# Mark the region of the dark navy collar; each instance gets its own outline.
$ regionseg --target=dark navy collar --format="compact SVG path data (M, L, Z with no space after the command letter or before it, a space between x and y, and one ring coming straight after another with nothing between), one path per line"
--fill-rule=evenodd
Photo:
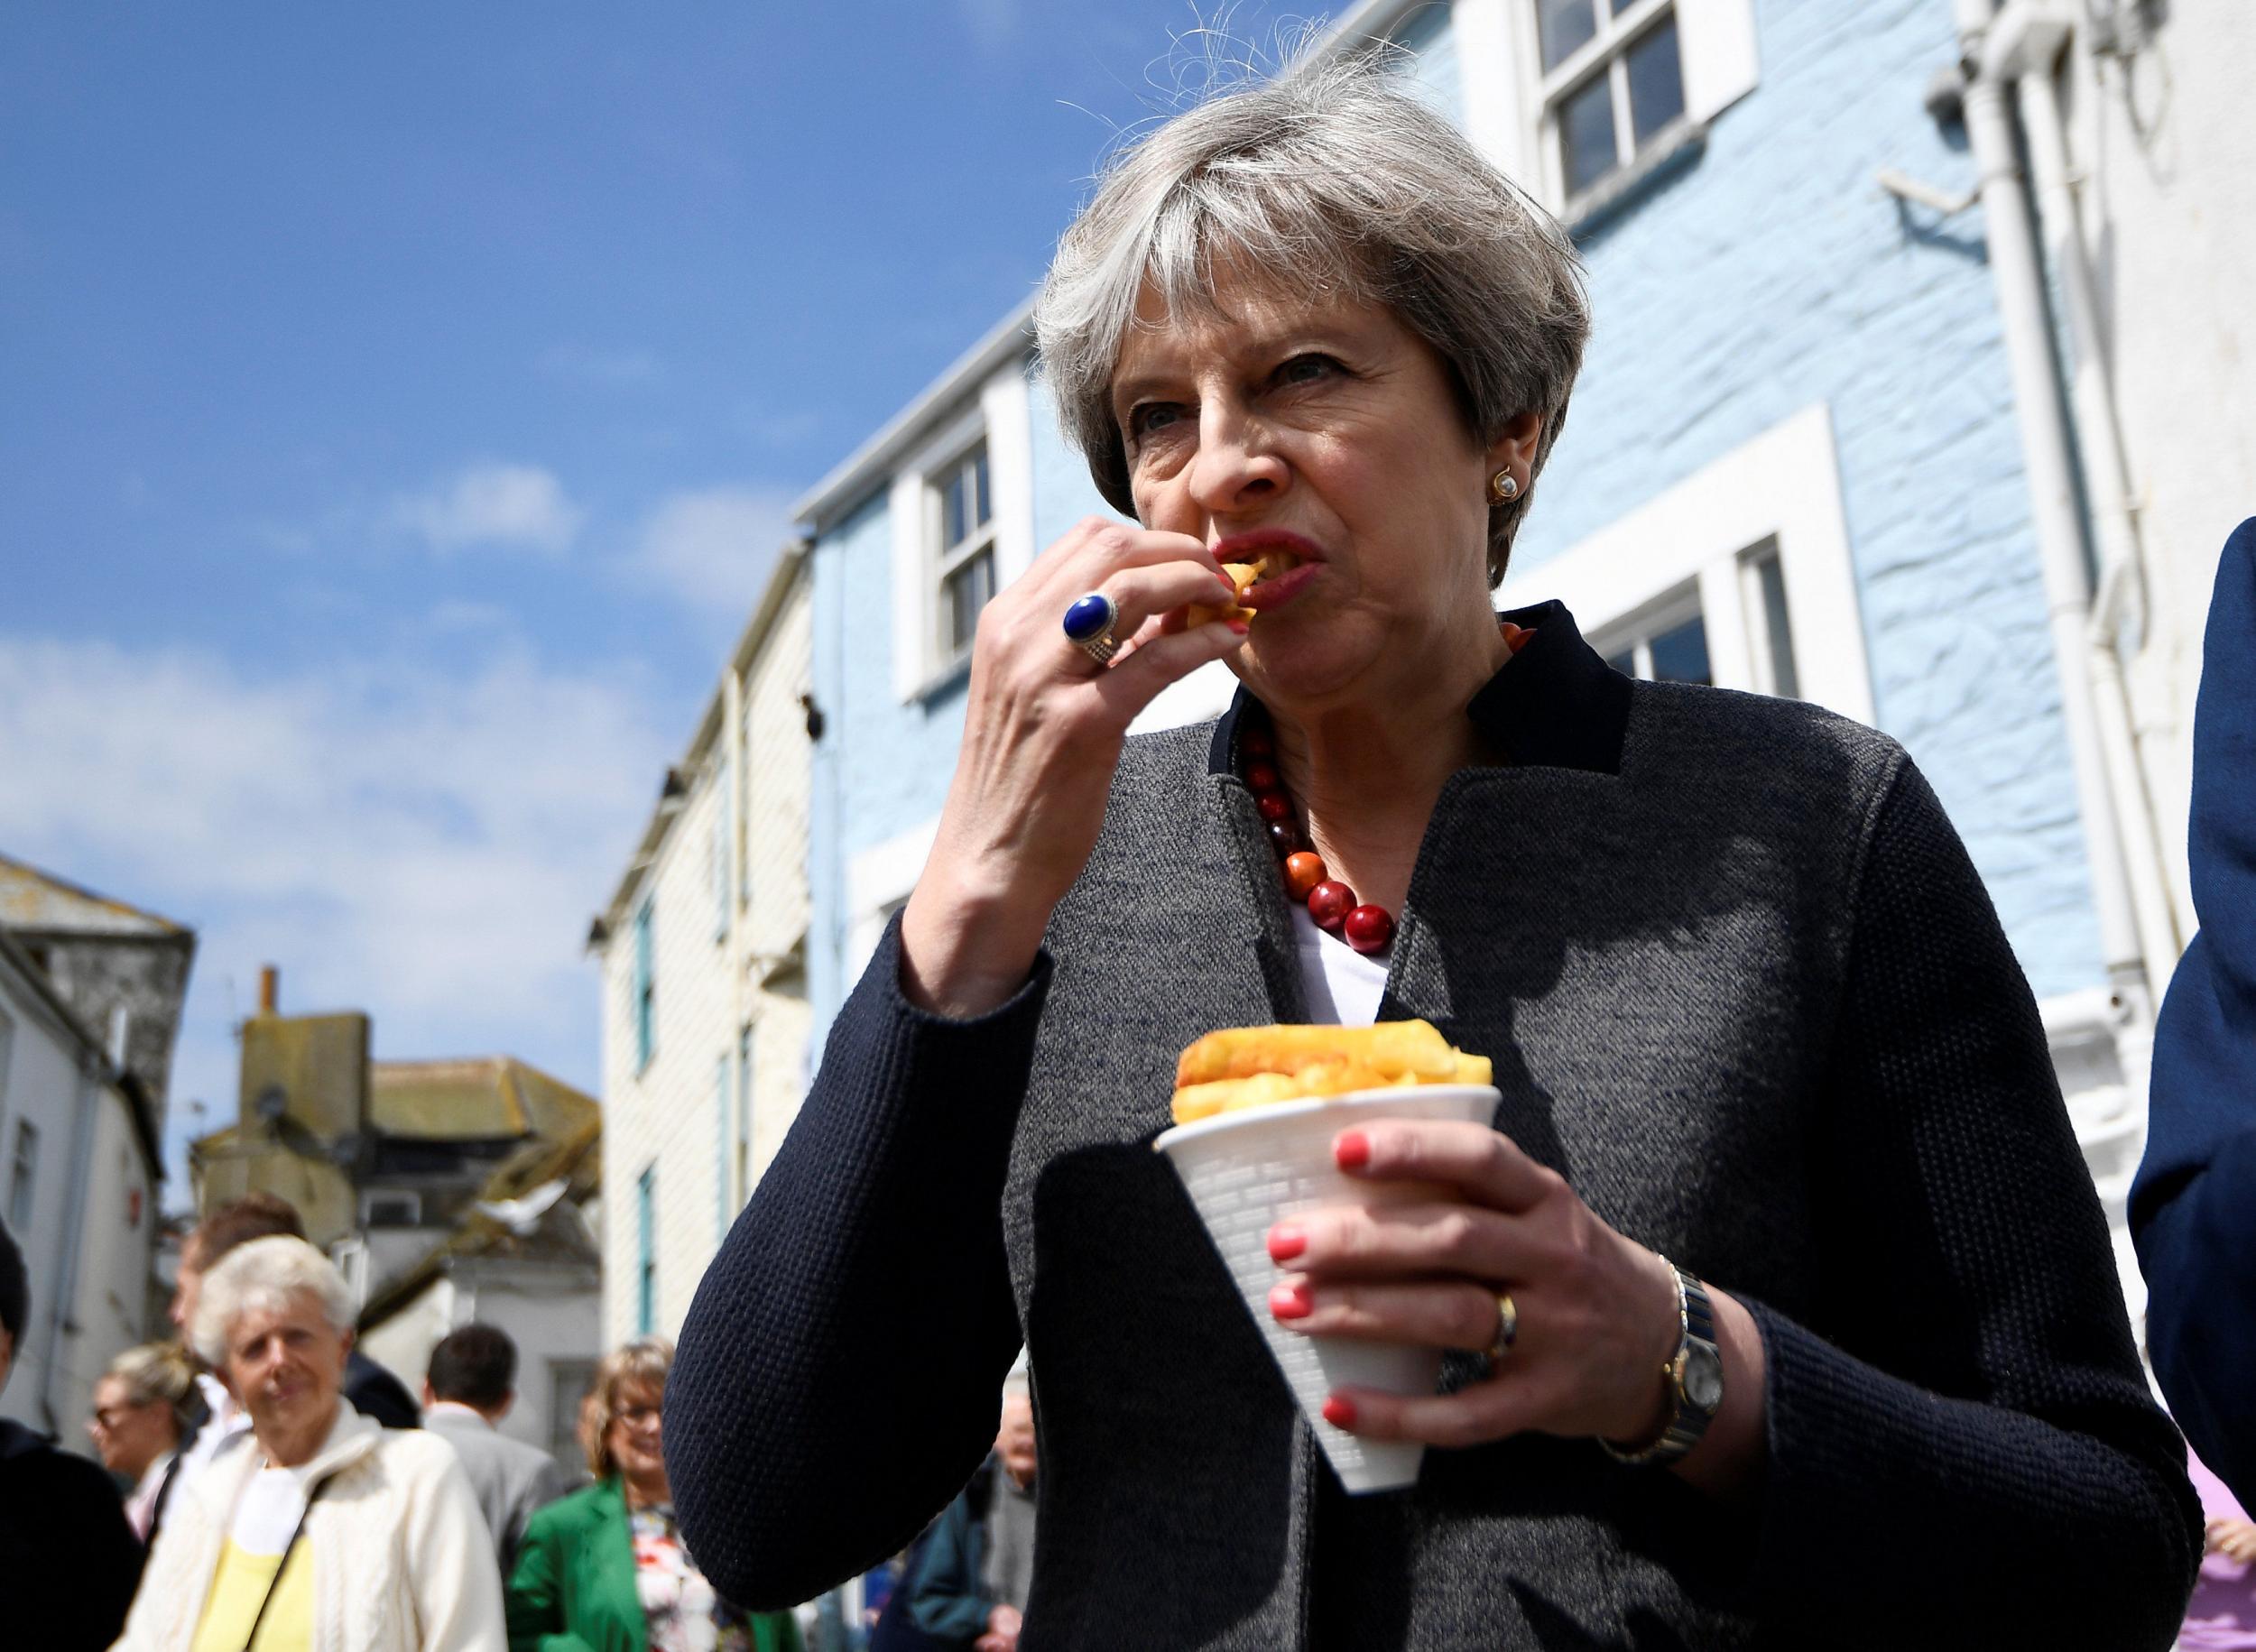
M1501 616L1535 634L1473 697L1465 710L1488 743L1516 765L1561 768L1618 774L1630 708L1631 681L1609 667L1584 639L1565 605L1555 601L1505 612ZM1242 686L1216 726L1209 754L1210 773L1234 772L1234 740L1240 712L1250 697Z

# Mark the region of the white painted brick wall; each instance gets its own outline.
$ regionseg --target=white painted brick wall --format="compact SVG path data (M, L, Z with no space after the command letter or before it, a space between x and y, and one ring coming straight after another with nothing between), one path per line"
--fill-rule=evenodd
M633 907L610 942L606 956L605 1328L607 1346L634 1334L638 1296L639 1180L655 1166L656 1331L675 1335L706 1255L712 1250L719 1174L713 1095L716 1063L734 1050L724 943L715 940L715 903L709 882L709 834L718 809L717 775L710 766L692 778L690 797L661 841L642 892L653 901L654 1050L647 1066L638 1073L633 995L635 954Z
M796 1116L810 1068L806 1048L810 1025L806 996L804 951L810 909L807 871L811 750L801 698L811 688L811 579L802 574L748 675L744 734L747 757L747 860L753 881L745 944L754 967L750 1009L756 1038L750 1171L755 1184ZM763 988L757 985L765 960L783 957L797 949L798 970Z
M741 686L748 715L738 728L724 718L719 738L690 781L690 796L661 839L637 897L606 945L602 967L605 1087L604 1335L609 1347L635 1334L639 1285L639 1178L655 1165L656 1331L674 1337L718 1241L721 1218L740 1209L749 1187L735 1186L736 1054L744 1028L756 1029L751 1177L771 1158L803 1092L802 1055L808 1026L803 990L788 974L764 988L761 981L801 945L809 907L806 870L809 746L800 697L809 686L809 596L803 574L775 618ZM642 898L654 898L655 1050L647 1069L636 1073L633 917ZM726 817L744 834L751 899L729 899L726 929L717 937L711 834L723 817L723 784L736 790ZM717 1073L726 1070L727 1137L716 1109Z

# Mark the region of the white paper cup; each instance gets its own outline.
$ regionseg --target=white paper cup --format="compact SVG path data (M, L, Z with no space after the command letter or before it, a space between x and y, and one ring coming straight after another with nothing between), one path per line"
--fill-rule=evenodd
M1382 1119L1493 1121L1500 1093L1490 1085L1438 1084L1388 1088L1229 1112L1162 1132L1152 1145L1170 1158L1265 1341L1346 1490L1353 1493L1397 1489L1415 1482L1425 1449L1421 1444L1368 1441L1332 1426L1320 1415L1326 1398L1336 1388L1354 1386L1405 1395L1432 1394L1438 1388L1442 1352L1432 1348L1296 1333L1278 1324L1268 1306L1269 1293L1282 1271L1267 1254L1267 1232L1279 1220L1316 1208L1345 1205L1373 1207L1420 1202L1433 1197L1431 1185L1359 1181L1336 1169L1331 1146L1340 1130Z

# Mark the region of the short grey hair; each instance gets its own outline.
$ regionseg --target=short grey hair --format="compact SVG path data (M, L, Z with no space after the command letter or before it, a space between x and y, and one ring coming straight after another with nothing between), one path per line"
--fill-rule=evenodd
M277 1308L300 1297L311 1297L330 1326L343 1333L355 1329L356 1311L350 1289L333 1262L303 1239L279 1235L249 1241L229 1251L203 1280L191 1331L194 1349L208 1366L223 1365L231 1325L241 1315L257 1308Z
M1153 286L1170 316L1220 314L1214 280L1218 257L1240 256L1284 295L1382 304L1439 354L1450 372L1468 429L1485 445L1525 411L1543 418L1527 491L1490 511L1488 562L1491 586L1499 583L1530 494L1562 427L1590 325L1579 261L1564 229L1390 69L1386 53L1366 51L1289 66L1277 80L1223 93L1169 121L1111 160L1092 198L1063 237L1034 309L1039 353L1068 437L1085 455L1100 494L1123 512L1134 514L1125 450L1110 401L1110 382L1144 284Z

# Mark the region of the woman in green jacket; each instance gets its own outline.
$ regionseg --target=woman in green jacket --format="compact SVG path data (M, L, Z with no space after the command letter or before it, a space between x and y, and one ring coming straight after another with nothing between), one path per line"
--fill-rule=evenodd
M531 1519L505 1594L510 1652L802 1652L796 1624L789 1612L748 1613L720 1599L681 1543L662 1454L661 1407L673 1348L661 1338L630 1342L600 1362L583 1420L583 1437L596 1483L539 1510Z

